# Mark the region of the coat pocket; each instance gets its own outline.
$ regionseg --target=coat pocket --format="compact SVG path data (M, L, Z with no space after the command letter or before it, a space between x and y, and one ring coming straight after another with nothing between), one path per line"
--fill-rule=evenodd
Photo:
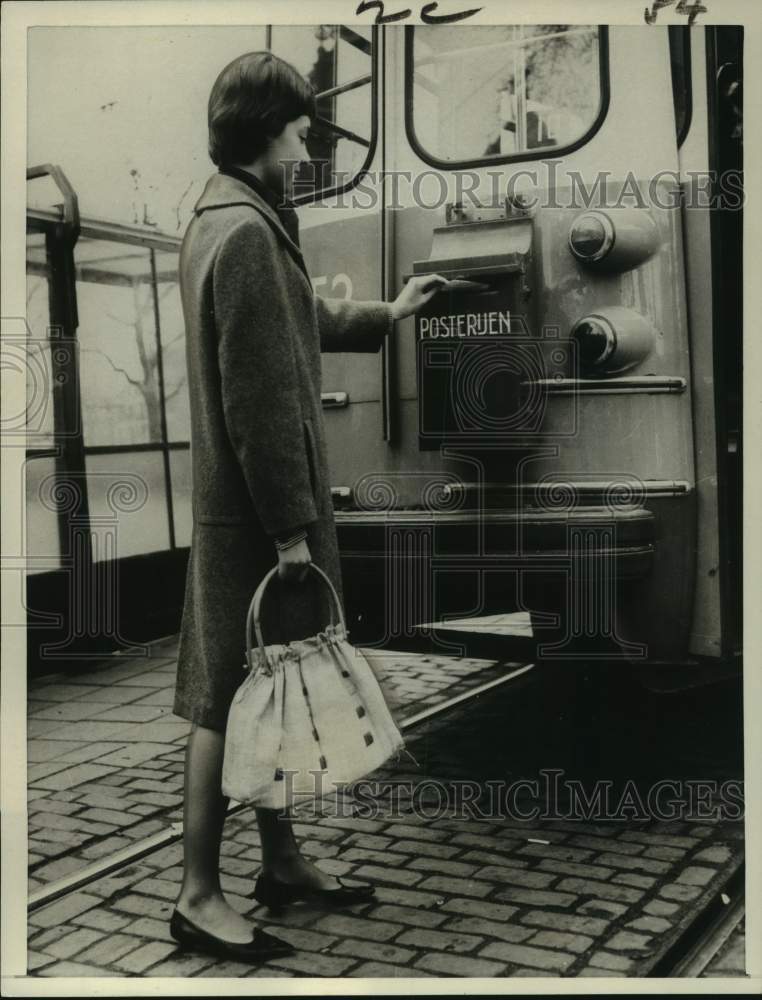
M309 468L309 473L313 496L316 500L318 492L317 486L318 480L318 459L314 428L312 419L304 417L303 424L306 451Z

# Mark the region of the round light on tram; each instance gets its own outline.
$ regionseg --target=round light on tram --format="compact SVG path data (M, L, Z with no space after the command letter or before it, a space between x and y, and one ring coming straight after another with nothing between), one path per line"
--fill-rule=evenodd
M628 270L642 263L653 255L661 243L657 225L648 210L641 208L618 208L609 211L589 210L576 217L572 224L569 235L569 247L576 259L592 269L611 272Z
M610 323L602 317L589 316L578 322L573 329L572 334L578 346L580 364L585 368L589 368L604 364L607 359L613 354L616 348L616 333Z
M618 306L607 306L580 319L572 328L571 335L577 346L577 360L582 371L592 375L619 373L637 365L650 354L656 341L657 331L648 318L630 308Z
M569 242L572 253L581 261L588 262L601 260L610 250L614 243L615 235L612 221L602 212L586 212L575 220L570 231Z

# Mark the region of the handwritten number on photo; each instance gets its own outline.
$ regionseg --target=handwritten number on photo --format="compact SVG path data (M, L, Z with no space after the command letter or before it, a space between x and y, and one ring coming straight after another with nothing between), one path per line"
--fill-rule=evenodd
M479 12L483 8L478 8L447 14L435 14L438 3L434 0L422 6L420 15L423 22L427 24L440 24L451 23L463 20ZM374 24L385 24L400 21L410 16L412 12L410 8L390 14L384 14L385 4L382 0L361 0L356 9L356 14L360 15L372 9L378 10Z

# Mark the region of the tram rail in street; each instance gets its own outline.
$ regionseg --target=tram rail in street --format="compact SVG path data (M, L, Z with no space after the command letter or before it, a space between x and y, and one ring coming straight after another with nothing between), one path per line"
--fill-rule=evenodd
M538 975L690 978L710 969L733 935L735 957L743 912L743 854L737 831L688 824L662 831L636 823L623 829L592 823L441 822L423 824L413 813L374 824L353 815L338 820L320 816L299 832L308 847L330 848L328 870L349 872L389 851L391 887L381 866L356 875L380 879L377 912L346 915L346 949L367 930L391 928L392 907L398 907L404 924L384 954L409 955L407 976L444 960L436 942L430 952L423 930L418 952L410 952L404 922L420 912L421 927L431 927L431 939L465 932L464 940L475 941L474 932L488 937L478 957L457 954L458 962L482 963L487 975ZM85 950L77 960L51 965L45 938L59 927L59 908L76 912L82 900L97 908L57 931L74 939L85 933L97 933L102 908L104 922L126 921L125 915L146 913L151 920L133 920L136 936L156 933L168 910L180 861L181 822L35 891L30 897L30 975L65 975L77 966L83 975L97 975ZM408 716L399 725L416 737L410 748L425 762L426 774L446 781L457 772L463 746L474 746L474 731L501 731L513 700L507 682L536 676L532 663L514 664L504 676L472 681L472 688ZM247 849L246 804L236 804L228 812L235 820L231 840L241 845L230 860L235 892L245 907L248 884L256 872L258 854ZM154 975L184 974L188 958L167 951L162 961L137 974ZM334 975L348 951L327 957L320 948L315 955L303 954L301 975L313 957L319 962L314 975ZM316 913L313 931L304 931L307 951L319 947L310 941L337 933L337 928ZM550 687L533 684L520 711L532 713L533 698L548 699ZM271 915L257 911L253 919L275 933L281 928ZM467 929L462 914L483 904L484 916ZM698 865L710 881L696 889L688 876ZM427 882L453 885L434 893L444 896L435 906ZM651 941L640 954L629 949L629 939L646 941L645 929ZM346 975L368 975L373 962L352 966ZM395 887L393 876L409 873L411 890ZM546 971L522 969L522 948L529 966L548 960ZM136 947L158 951L170 945L142 943L136 937ZM401 851L414 852L402 871L397 871ZM432 875L441 863L443 873L451 864L453 879ZM395 764L394 780L409 778L403 761L400 772ZM107 974L125 970L116 956ZM118 935L121 942L134 932L128 923ZM378 969L388 969L379 943ZM567 902L573 892L581 893L572 910ZM483 903L478 894L488 884L492 887ZM503 760L494 763L495 773L505 767ZM669 921L654 915L670 911Z
M647 974L651 978L695 978L701 976L724 946L745 915L744 879L745 866L742 862L722 889L714 893L711 898Z
M59 899L67 894L83 888L100 878L118 871L156 851L180 840L183 832L182 823L173 823L168 828L123 849L58 881L43 886L29 896L28 909L30 913ZM427 708L400 722L399 729L403 731L411 729L425 721L448 711L493 689L530 672L535 665L530 663L521 666L507 674L481 684L469 691ZM228 808L228 817L251 808L246 803L237 803Z

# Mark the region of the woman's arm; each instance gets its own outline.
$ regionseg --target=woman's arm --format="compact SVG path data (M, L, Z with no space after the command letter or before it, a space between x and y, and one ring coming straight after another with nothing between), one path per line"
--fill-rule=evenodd
M284 551L307 539L307 532L305 527L291 532L287 535L279 534L275 536L275 544L278 551Z
M392 304L380 301L357 302L340 299L326 299L316 293L315 300L321 348L321 352L375 352L379 350L385 337L392 331L393 324Z
M286 282L280 272L268 232L248 220L232 229L218 251L213 270L213 291L223 409L226 425L259 519L269 536L288 536L318 518L309 475L309 465L290 332L293 321Z
M394 302L372 301L360 302L338 299L326 299L316 293L315 300L322 352L375 352L379 350L385 337L392 331L394 321L416 312L435 294L445 279L436 274L410 278Z

